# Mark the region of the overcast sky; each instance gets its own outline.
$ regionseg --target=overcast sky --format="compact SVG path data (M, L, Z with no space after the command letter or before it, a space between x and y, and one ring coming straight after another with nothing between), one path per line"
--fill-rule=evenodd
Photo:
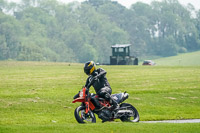
M155 1L153 0L111 0L113 1L117 1L121 4L127 7L128 9L130 6L130 5L139 1L141 2L150 4L152 1ZM180 3L186 6L189 2L190 3L197 9L195 10L199 10L200 8L200 0L179 0ZM81 2L85 0L58 0L66 3L70 2L77 1ZM21 0L6 0L9 1L18 2ZM155 0L157 1L163 1L161 0Z

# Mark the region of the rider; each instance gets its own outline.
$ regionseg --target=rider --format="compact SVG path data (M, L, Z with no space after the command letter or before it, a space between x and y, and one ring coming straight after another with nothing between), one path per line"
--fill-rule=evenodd
M93 61L89 61L85 63L84 67L84 71L89 77L88 76L85 86L88 90L91 86L91 85L93 86L95 90L97 95L100 95L98 96L104 98L109 101L110 101L111 105L113 105L113 108L117 108L118 106L117 102L111 97L112 90L109 83L108 82L107 78L106 77L106 73L107 73L104 69L100 68L96 69L96 66L94 62ZM92 83L89 82L93 81L92 82Z

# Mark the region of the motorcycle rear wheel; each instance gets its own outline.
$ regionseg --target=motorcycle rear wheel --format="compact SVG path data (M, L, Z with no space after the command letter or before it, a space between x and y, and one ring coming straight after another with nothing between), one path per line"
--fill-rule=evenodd
M76 108L74 114L76 119L78 123L96 123L96 118L93 112L91 111L87 113L89 114L85 114L85 107L84 106L80 106Z
M127 116L129 115L123 116L119 119L123 122L139 122L140 116L139 118L139 114L136 108L130 104L126 103L123 103L119 106L122 107L128 107L125 109L133 111L133 116Z

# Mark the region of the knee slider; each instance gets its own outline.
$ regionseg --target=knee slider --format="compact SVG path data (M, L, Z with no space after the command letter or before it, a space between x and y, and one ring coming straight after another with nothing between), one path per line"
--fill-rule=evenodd
M108 93L107 92L104 96L106 100L110 100L110 94Z

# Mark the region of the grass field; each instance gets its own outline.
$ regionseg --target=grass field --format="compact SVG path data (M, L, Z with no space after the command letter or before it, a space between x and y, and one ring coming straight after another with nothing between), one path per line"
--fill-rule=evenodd
M178 56L173 56L159 59L153 60L155 61L157 65L166 66L200 66L200 51L195 52L187 53L176 55Z
M123 123L118 120L114 122L109 122L103 123L98 119L96 124L78 124L74 117L74 109L80 104L72 104L71 102L73 97L81 88L85 83L87 76L83 73L82 64L55 63L35 62L0 62L0 132L73 132L104 132L108 133L135 132L200 132L200 123L186 124L148 123ZM108 72L107 77L115 94L116 93L127 91L130 95L126 102L130 103L136 107L140 114L141 121L154 120L183 119L200 118L200 66L187 66L183 67L179 66L173 67L157 66L153 67L145 66L97 66L103 68ZM94 92L92 88L90 92Z

